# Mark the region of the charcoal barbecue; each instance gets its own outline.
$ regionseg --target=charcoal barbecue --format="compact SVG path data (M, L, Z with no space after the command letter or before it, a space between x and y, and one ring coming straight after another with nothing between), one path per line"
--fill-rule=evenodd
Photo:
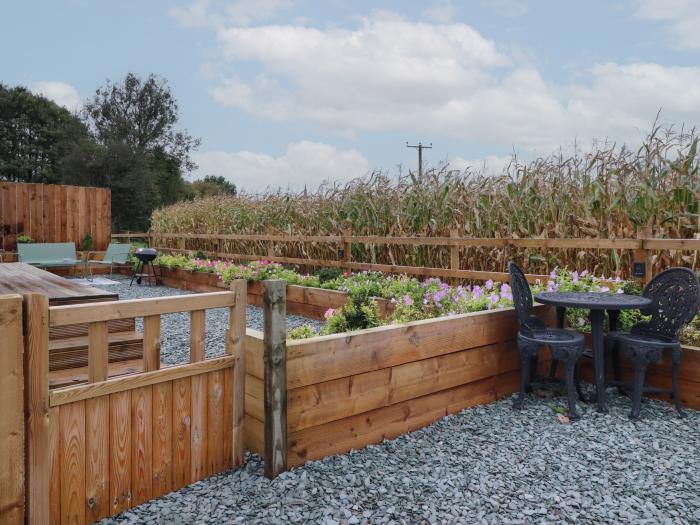
M130 287L135 279L138 285L140 285L144 279L157 286L158 280L153 262L157 256L157 250L153 248L138 248L134 253L134 255L138 260L134 270L130 284ZM150 273L148 272L149 266L151 271Z

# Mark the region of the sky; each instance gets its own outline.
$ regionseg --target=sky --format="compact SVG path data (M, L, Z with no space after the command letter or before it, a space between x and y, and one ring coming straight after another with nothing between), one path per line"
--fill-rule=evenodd
M405 144L432 143L424 158L428 167L446 161L455 169L473 168L498 173L513 152L525 160L576 146L586 149L597 139L639 145L660 110L662 124L696 126L700 116L700 0L473 0L465 1L233 0L115 1L96 0L3 0L0 12L0 83L25 86L75 111L108 79L118 81L130 71L142 76L154 73L167 79L180 107L180 126L203 141L194 158L200 168L190 176L223 175L249 192L278 187L296 189L317 187L322 181L341 182L378 170L416 169L416 152Z

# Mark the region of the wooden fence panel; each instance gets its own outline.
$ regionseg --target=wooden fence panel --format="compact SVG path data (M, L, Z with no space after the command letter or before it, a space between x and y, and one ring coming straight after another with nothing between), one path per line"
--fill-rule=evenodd
M186 312L190 308L203 314L207 309L227 305L232 322L226 335L226 356L206 359L182 365L161 368L154 361L142 372L109 378L101 366L107 353L107 343L103 335L105 322L101 317L124 316L121 304L94 303L92 315L81 304L71 308L49 307L44 296L27 296L28 318L25 369L29 371L29 419L30 439L28 449L30 523L92 523L242 463L243 419L234 405L244 399L244 382L234 373L242 363L242 334L231 333L245 324L246 294L244 280L234 283L234 291L209 295L191 304L151 298L129 303L128 314L148 319L151 326L149 340L151 349L158 349L160 313L179 307ZM86 384L49 390L47 380L48 326L77 316L89 317L91 363L94 369ZM4 303L0 297L0 324L3 320ZM23 461L21 450L17 457L21 468ZM23 505L25 496L21 493L16 496ZM17 309L21 309L21 300L16 296ZM20 404L20 428L24 420ZM21 359L22 351L13 354Z
M0 187L0 249L7 251L16 251L16 241L18 236L24 234L39 242L74 242L78 245L89 232L93 236L93 250L105 250L110 241L111 231L111 190L104 188L1 182Z

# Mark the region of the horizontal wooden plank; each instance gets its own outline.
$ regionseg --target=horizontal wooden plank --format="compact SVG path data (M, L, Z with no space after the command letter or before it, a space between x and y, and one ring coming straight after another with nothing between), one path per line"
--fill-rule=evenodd
M288 431L292 432L340 419L384 406L390 403L392 368L386 368L370 372L293 389L288 391Z
M700 239L647 239L643 241L643 248L647 250L670 250L693 251L700 250Z
M115 393L160 383L233 367L237 358L233 356L224 356L199 362L167 367L158 370L136 374L126 375L100 382L51 390L50 395L50 406L56 406L77 401Z
M364 447L420 428L446 415L455 413L467 407L491 402L515 391L519 380L519 372L513 371L508 373L459 386L454 388L377 409L340 420L294 432L289 434L289 466L297 466L307 461Z
M514 309L505 309L485 312L477 312L436 319L431 319L396 325L390 325L362 331L331 335L296 341L288 341L288 387L294 388L406 363L453 352L515 339L517 322ZM550 315L550 310L545 307L537 307L536 311L543 315Z
M87 304L51 307L49 309L49 322L51 327L76 324L146 316L233 306L235 302L235 293L224 291L217 292L149 299L138 299Z
M495 247L513 247L575 249L640 249L644 241L637 239L573 238L492 238L454 237L433 237L413 236L395 237L391 236L299 235L282 235L272 234L268 235L246 234L191 234L151 232L150 236L157 239L194 239L214 241L249 241L290 243L307 242L336 244L340 243L398 245L480 247L488 248ZM115 239L119 237L126 238L149 237L146 233L114 235Z
M244 341L246 360L246 373L262 380L264 377L263 354L264 350L263 333L259 331L247 327L246 332L245 343Z

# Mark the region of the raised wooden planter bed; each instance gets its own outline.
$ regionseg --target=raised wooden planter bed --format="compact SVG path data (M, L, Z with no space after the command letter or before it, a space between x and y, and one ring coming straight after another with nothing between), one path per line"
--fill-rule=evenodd
M345 305L348 299L348 294L338 291L292 285L287 285L287 312L291 314L300 315L311 319L322 320L326 311L330 308L336 309ZM159 267L159 277L163 285L185 290L201 292L219 291L227 287L215 274ZM262 282L248 282L248 304L262 307ZM377 299L382 316L388 315L392 310L392 305L387 300Z
M285 450L287 467L300 465L307 461L363 447L422 427L444 416L474 405L488 403L517 391L519 381L519 359L515 343L517 323L514 309L473 313L388 326L361 331L287 342L286 373L286 395L288 403L286 415L287 440ZM264 340L261 332L248 329L246 337L246 443L251 450L264 454L265 430ZM538 311L540 315L549 315L549 310L542 306Z

